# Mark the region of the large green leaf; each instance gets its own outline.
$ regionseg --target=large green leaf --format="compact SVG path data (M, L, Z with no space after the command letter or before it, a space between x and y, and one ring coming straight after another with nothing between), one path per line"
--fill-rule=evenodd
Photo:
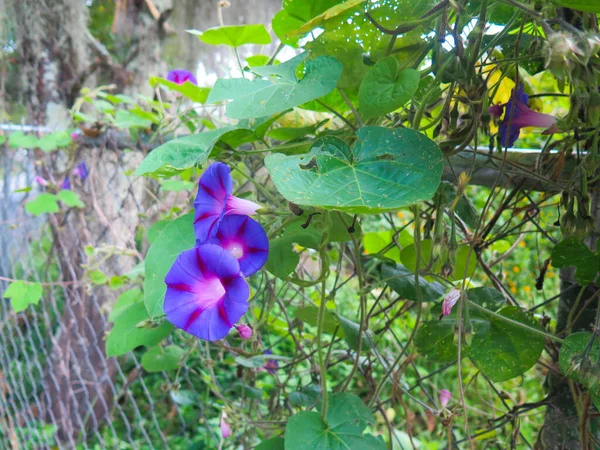
M40 193L36 198L25 203L25 210L29 213L36 216L47 213L55 213L59 211L58 198L56 195L49 193Z
M490 317L489 326L484 326L478 329L474 327L475 332L471 347L471 356L477 365L492 381L499 382L508 380L524 373L536 363L544 348L544 339L541 335L535 334L521 327L495 317ZM536 321L520 309L513 306L506 306L498 311L499 315L541 331L540 327Z
M290 241L284 238L277 238L270 241L268 259L265 268L271 273L281 279L286 279L296 268L300 259L299 254L294 251Z
M200 40L209 45L224 45L235 48L247 44L258 44L262 45L271 43L271 38L264 25L260 24L253 24L249 25L245 25L227 26L211 28L203 32L189 29L189 33L197 35Z
M394 291L404 298L414 301L428 302L438 300L445 294L446 290L444 286L437 282L430 282L424 279L424 277L419 277L420 297L417 293L415 278L415 274L401 264L394 264L382 263L377 266L376 272L377 276Z
M150 77L149 82L152 87L159 85L166 86L169 90L178 92L192 101L204 104L207 99L211 88L198 86L188 81L181 84L175 83L160 77Z
M154 327L138 327L139 324L149 319L148 313L145 307L142 303L135 303L122 311L115 320L114 325L108 336L106 343L106 351L108 356L120 356L134 349L139 346L152 346L157 344L169 335L173 327L169 322L165 321L159 325Z
M227 105L226 112L228 117L240 119L269 116L318 98L327 94L335 89L337 81L341 74L342 68L341 64L332 57L322 57L305 61L304 78L298 79L296 75L296 69L306 58L306 52L286 62L276 66L269 66L257 67L253 70L262 77L252 80L244 78L230 79L218 79L210 92L208 101L233 100Z
M600 13L600 0L551 0L556 4L560 6L576 10L593 13Z
M352 150L342 140L332 137L326 137L316 141L307 155L293 156L274 154L267 157L265 163L278 190L286 199L296 204L322 207L356 213L377 213L397 209L432 197L439 185L443 166L443 157L438 146L422 134L410 129L389 129L381 127L370 126L361 128L357 133L357 141Z
M159 346L154 347L150 349L142 356L141 363L144 369L149 372L159 372L173 370L177 368L182 357L185 353L185 350L178 346L174 345L170 345L163 348Z
M340 3L343 0L284 0L282 6L283 9L275 15L272 21L273 30L283 43L294 46L297 42L299 37L290 37L286 35L291 32L299 28L307 22L325 11L336 4Z
M491 306L489 314L470 307L470 311L472 331L471 344L463 339L461 354L462 358L470 356L480 369L493 381L504 381L521 375L536 363L544 348L544 337L514 323L518 323L530 328L541 330L537 322L529 315L516 307L506 306L495 313L505 317L511 321L504 320L491 312L499 307L501 300L490 288L484 289L471 289L467 291L467 298L474 303ZM456 362L457 356L457 306L451 314L438 320L425 321L418 330L415 339L415 345L419 353L432 360L442 363Z
M600 348L598 338L591 333L587 332L578 332L570 335L566 338L560 349L559 362L559 366L562 373L574 380L581 383L590 391L593 401L597 408L600 406L600 377L597 370L598 365L600 362Z
M358 397L349 393L334 393L330 398L325 422L317 412L302 412L295 415L290 418L286 427L285 438L285 450L341 450L345 449L376 450L385 450L386 446L381 438L376 438L369 434L363 434L364 429L370 424L374 424L374 418L371 412Z
M164 278L177 257L183 251L192 248L195 243L195 239L193 225L193 214L188 214L175 220L163 229L149 249L145 261L144 302L148 312L151 317L159 316L163 314L163 306L166 289Z
M418 89L420 78L419 71L412 69L398 70L398 64L395 58L390 56L382 59L375 64L366 75L360 86L359 93L359 112L365 119L382 116L399 108L409 101Z
M262 442L253 450L285 450L284 443L284 439L279 437L275 437Z
M211 130L177 139L171 140L151 151L137 168L136 175L161 175L184 170L198 164L203 164L208 158L214 146L225 134L238 129L238 126L227 126L217 129Z
M19 281L13 281L4 292L3 297L10 298L12 307L16 313L20 312L26 309L30 304L37 305L39 302L43 293L43 288L40 283Z
M571 237L560 242L553 248L551 258L553 266L557 268L572 266L576 266L575 278L581 285L586 285L594 281L600 267L600 257L592 252L583 242L575 237Z

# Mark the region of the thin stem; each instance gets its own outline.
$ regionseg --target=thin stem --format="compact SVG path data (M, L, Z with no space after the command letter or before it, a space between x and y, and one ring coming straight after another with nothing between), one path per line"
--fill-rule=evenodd
M322 106L335 115L349 126L352 130L356 130L357 129L355 125L354 125L347 119L341 114L319 99L315 100Z
M338 90L343 99L347 105L348 105L356 119L358 126L361 127L364 125L362 121L358 112L346 94L342 88L338 88Z

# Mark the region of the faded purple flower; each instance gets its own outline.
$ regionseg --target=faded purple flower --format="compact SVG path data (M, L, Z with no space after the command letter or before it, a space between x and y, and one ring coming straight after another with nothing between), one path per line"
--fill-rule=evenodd
M532 110L527 106L528 100L528 96L524 91L523 84L520 84L512 90L511 98L505 106L504 118L499 128L500 144L504 147L512 147L518 138L522 127L537 127L550 128L556 121L555 117L550 115L539 113Z
M208 167L200 179L198 193L194 202L195 213L194 228L198 243L203 243L216 235L220 223L225 215L253 215L260 206L253 202L232 196L233 183L229 167L223 163L217 162Z
M212 341L224 338L233 326L246 312L248 308L249 287L241 275L238 261L226 250L216 245L207 244L182 252L177 258L165 278L167 289L163 308L169 322L181 329L201 339Z
M498 104L490 106L489 105L488 112L491 117L500 117L502 114L505 106Z
M89 173L86 164L82 161L72 170L72 174L77 176L81 178L82 181L86 179L89 175Z
M224 217L219 225L215 236L206 242L209 243L219 245L231 253L239 261L241 273L246 277L256 273L267 262L269 242L267 236L261 225L249 217L241 215L230 215Z
M61 183L60 188L63 189L67 190L71 189L71 183L68 176L65 176L65 177Z
M241 339L246 340L251 339L253 334L253 331L251 327L245 324L241 324L236 327L237 330Z
M172 70L168 72L167 76L167 80L177 84L184 84L185 82L189 82L197 86L197 81L194 75L190 72L186 70L180 69Z
M49 184L47 180L40 176L36 176L34 179L35 183L36 182L40 185L45 187L46 186Z
M81 133L82 133L81 130L76 130L72 132L71 135L72 140L76 140Z
M442 313L440 319L444 316L448 316L451 312L453 307L459 299L461 295L461 290L454 288L448 292L445 297L442 303Z
M441 389L439 395L439 400L442 407L443 408L445 408L449 402L452 397L452 396L451 392L445 389Z
M279 367L277 360L273 359L267 359L264 366L264 369L268 372L272 374L275 374ZM263 353L267 355L272 355L272 351L271 350L267 350L263 352Z
M223 410L220 421L220 427L223 440L231 436L231 430L230 425L226 422L227 416L225 412Z

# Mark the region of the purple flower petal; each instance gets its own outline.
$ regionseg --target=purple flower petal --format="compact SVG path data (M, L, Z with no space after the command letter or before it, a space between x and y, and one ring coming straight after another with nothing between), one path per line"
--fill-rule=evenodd
M86 164L82 161L73 169L72 173L75 175L80 177L82 181L86 179L89 175L89 173Z
M445 297L442 303L442 313L440 319L444 316L450 315L453 307L458 301L461 295L461 290L454 288L448 292Z
M219 246L207 244L182 252L177 258L165 278L167 289L163 308L168 320L177 327L199 338L212 341L224 338L235 323L246 313L248 306L249 287L239 272L239 263L231 254Z
M196 237L200 243L204 243L216 234L219 224L226 213L225 206L227 201L231 194L233 183L230 174L230 169L226 164L220 163L215 163L210 165L199 180L199 188L197 196L194 202L195 213L194 228Z
M186 70L180 69L172 70L168 72L167 76L167 80L177 84L184 84L185 82L189 82L197 86L197 81L194 75L190 72Z
M220 223L225 215L253 215L261 205L231 195L233 184L229 167L223 163L217 162L208 167L200 179L197 197L194 202L195 214L194 228L198 244L202 244L215 236Z
M239 261L241 273L245 276L249 276L260 270L267 260L268 256L269 241L261 225L249 217L240 215L230 215L223 218L218 228L216 235L207 242L212 244L216 244L228 251Z
M490 105L488 109L488 112L491 117L500 117L502 114L505 106L498 104L494 105Z
M443 408L445 408L449 402L452 397L452 396L451 392L445 389L441 389L439 393L439 400L442 407Z
M268 372L272 374L275 374L279 367L278 362L276 359L267 359L265 363L264 368ZM267 355L271 355L273 354L271 350L267 350L262 353Z
M519 84L512 92L510 100L506 103L504 118L499 128L500 143L502 147L512 147L518 138L520 133L520 129L524 127L539 127L550 128L555 122L555 117L533 111L527 106L528 100L528 96L524 91L523 84Z
M65 176L60 186L61 190L62 189L68 190L71 189L71 183L68 176Z
M36 182L40 185L45 187L46 186L49 184L47 180L40 176L36 176L34 179L35 183Z

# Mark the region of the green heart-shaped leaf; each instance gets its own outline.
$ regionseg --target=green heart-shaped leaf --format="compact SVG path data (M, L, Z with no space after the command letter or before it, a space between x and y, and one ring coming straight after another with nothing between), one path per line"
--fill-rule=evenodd
M369 118L378 117L391 112L403 106L416 92L419 86L420 76L418 71L413 69L406 69L398 72L398 64L395 58L390 56L382 59L375 64L366 75L360 87L358 96L359 102L359 110L363 118Z
M396 209L431 198L439 185L443 166L442 152L435 143L420 133L406 128L396 129L370 126L361 128L357 133L357 141L352 150L342 140L332 137L326 137L316 141L307 155L287 156L280 154L274 154L267 157L265 163L278 190L287 200L300 205L307 205L358 213L377 213Z

